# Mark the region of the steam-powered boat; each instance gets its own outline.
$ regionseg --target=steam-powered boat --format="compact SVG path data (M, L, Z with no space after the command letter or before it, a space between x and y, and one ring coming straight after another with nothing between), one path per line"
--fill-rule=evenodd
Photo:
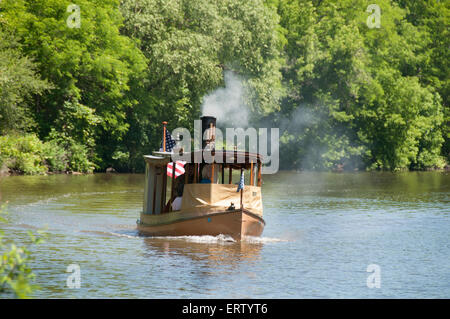
M261 190L262 180L261 176L262 164L262 158L259 154L233 150L215 150L215 135L216 121L215 117L203 116L202 121L202 136L210 136L202 141L202 149L184 154L187 159L186 163L173 161L173 152L166 149L167 139L171 139L164 121L162 149L144 157L146 164L144 200L143 210L137 222L137 227L140 234L154 236L209 235L215 236L221 234L230 236L237 240L241 239L245 236L260 236L266 224L262 217L263 211ZM203 150L209 150L211 155L206 163L202 155Z

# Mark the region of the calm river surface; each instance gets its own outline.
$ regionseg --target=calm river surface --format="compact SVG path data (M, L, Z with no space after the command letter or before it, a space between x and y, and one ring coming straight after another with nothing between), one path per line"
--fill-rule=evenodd
M40 288L34 296L40 298L450 298L450 172L370 173L312 173L282 172L264 177L263 193L264 215L267 225L261 238L251 238L242 242L233 242L221 236L147 238L138 236L135 224L142 206L144 177L140 175L115 175L99 174L83 176L60 175L44 176L16 176L0 178L0 202L9 201L8 225L0 224L7 238L11 238L17 243L25 243L29 232L47 227L48 240L32 249L34 258L32 265ZM81 270L81 289L67 288L67 266L78 263ZM366 270L371 263L379 266L380 288L367 288L367 278L372 274Z

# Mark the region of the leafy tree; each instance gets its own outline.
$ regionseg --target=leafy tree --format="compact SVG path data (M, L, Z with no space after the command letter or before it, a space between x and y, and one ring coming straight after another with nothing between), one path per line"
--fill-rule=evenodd
M33 108L39 127L39 136L44 139L54 130L63 134L65 129L61 125L63 113L66 123L78 123L79 112L72 112L73 119L63 112L66 105L77 105L78 111L94 114L98 120L87 120L82 122L83 126L76 128L78 132L95 130L95 151L90 158L97 161L100 167L104 167L127 132L129 126L126 122L126 111L136 103L127 96L130 81L140 76L145 66L145 59L135 46L134 42L119 33L122 19L118 8L119 0L83 0L77 1L80 11L80 28L75 27L67 21L72 13L67 10L72 1L65 0L37 0L33 1L17 0L6 0L1 3L6 29L19 37L25 54L35 57L41 76L55 85L55 89L34 101ZM78 143L83 143L84 137L76 133L74 137Z
M33 95L42 95L43 92L51 87L47 81L40 79L36 65L31 59L23 55L20 50L20 46L12 36L0 30L0 135L14 130L19 131L28 131L36 127L33 115L30 109L30 100Z
M444 108L445 115L445 119L442 125L442 129L445 140L442 150L442 154L450 161L450 107L449 103L450 87L450 80L449 76L450 70L450 54L449 50L450 44L449 24L450 14L450 2L446 1L422 1L398 0L399 5L407 10L406 19L420 30L426 35L427 43L423 48L423 53L426 57L420 67L419 78L420 82L433 88L440 94Z
M293 129L294 124L283 125L283 119L277 122L285 129L282 138L284 153L297 160L303 168L327 169L341 165L360 168L367 167L395 170L409 168L442 167L445 163L439 155L442 139L440 128L443 118L441 101L432 88L420 83L418 71L426 58L423 48L427 44L425 35L405 20L405 11L388 1L379 1L382 13L381 29L369 29L366 23L367 1L348 0L339 2L329 1L281 1L278 6L282 26L287 30L286 65L283 73L285 84L288 88L288 95L282 105L282 112L304 124ZM300 117L309 117L310 121L297 119Z
M193 120L199 118L203 96L224 85L224 71L232 71L244 79L247 106L252 116L250 125L281 127L281 151L283 168L330 169L339 167L399 170L442 168L450 152L448 90L448 31L449 3L436 1L380 0L381 28L368 28L366 9L371 2L364 0L223 0L78 0L80 19L69 10L70 0L2 0L0 6L0 134L10 134L2 138L0 165L30 174L47 170L62 171L77 170L87 172L112 166L121 171L143 171L142 155L159 146L161 135L160 122L169 119L169 130L182 125L192 130ZM15 145L29 145L24 149L35 154L27 161Z
M131 127L128 133L127 147L122 150L122 154L130 154L132 163L142 162L140 154L160 146L160 121L169 120L169 128L181 126L192 129L193 121L200 116L200 106L204 95L224 84L223 70L231 70L245 77L249 94L247 101L250 109L256 114L264 115L277 109L282 90L280 84L281 75L279 71L280 63L279 57L280 43L277 27L277 15L261 1L218 1L206 0L196 1L178 0L174 1L154 0L122 0L121 10L125 19L123 33L136 40L148 61L148 69L146 79L141 90L134 90L133 94L139 105L128 114L127 120Z

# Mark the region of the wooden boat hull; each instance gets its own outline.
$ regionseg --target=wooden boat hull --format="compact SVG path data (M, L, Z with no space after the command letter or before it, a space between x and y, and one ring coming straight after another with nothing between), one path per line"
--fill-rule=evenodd
M153 216L146 216L146 223L138 220L137 227L140 234L150 236L184 236L207 235L216 236L220 234L228 235L237 240L241 240L245 236L259 236L262 234L265 224L264 220L259 216L243 209L243 211L239 210L222 212L216 212L184 219L182 214L178 219L167 222L160 222L157 215L154 216L155 223L150 223Z

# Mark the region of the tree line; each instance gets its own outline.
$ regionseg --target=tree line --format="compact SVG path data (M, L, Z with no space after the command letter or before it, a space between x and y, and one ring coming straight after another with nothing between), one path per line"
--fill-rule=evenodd
M104 171L109 167L125 172L143 172L142 156L158 148L161 141L161 121L169 120L169 129L180 127L193 128L193 120L200 116L203 97L224 84L224 72L231 71L245 79L246 106L251 112L251 126L280 127L280 168L328 170L337 168L394 170L443 168L449 160L450 144L448 95L449 91L449 1L384 0L313 0L1 0L0 6L0 172L38 173L75 171L80 172ZM371 26L368 20L373 18L367 8L373 1L380 9L378 28Z

